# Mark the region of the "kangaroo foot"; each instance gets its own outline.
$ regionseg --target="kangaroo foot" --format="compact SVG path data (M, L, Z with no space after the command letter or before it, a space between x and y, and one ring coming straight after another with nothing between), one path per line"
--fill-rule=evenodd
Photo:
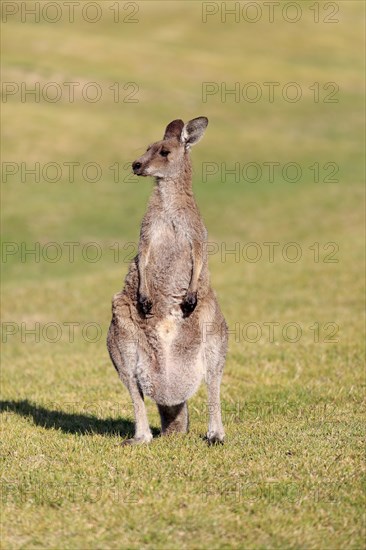
M223 445L224 443L224 434L222 434L218 432L207 432L206 439L209 446L216 445Z
M152 434L147 434L142 436L130 438L123 441L121 445L124 446L137 445L146 444L150 443L153 437Z

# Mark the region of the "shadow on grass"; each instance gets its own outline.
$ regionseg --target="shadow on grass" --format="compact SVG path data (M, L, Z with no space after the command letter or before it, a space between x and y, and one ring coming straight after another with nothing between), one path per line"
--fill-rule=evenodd
M47 429L61 429L63 432L71 434L98 434L110 436L117 435L123 437L132 437L134 433L134 424L131 420L124 418L113 418L101 419L92 415L72 413L49 409L26 400L21 400L17 401L0 401L0 412L13 412L25 418L32 418L35 424ZM159 430L152 428L153 435L158 435Z

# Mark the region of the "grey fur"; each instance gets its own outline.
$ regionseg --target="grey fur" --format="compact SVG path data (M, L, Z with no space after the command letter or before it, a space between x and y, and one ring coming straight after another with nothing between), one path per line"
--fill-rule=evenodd
M109 353L121 379L130 392L135 412L135 436L124 443L129 444L149 442L152 438L144 403L144 395L150 396L157 403L161 418L163 434L188 431L188 412L187 401L197 390L204 377L207 383L209 420L207 439L210 444L224 441L224 430L221 419L220 386L227 348L227 327L214 293L210 285L206 245L207 233L193 195L189 147L200 140L208 124L206 117L198 117L185 124L180 120L173 121L167 126L163 140L152 144L145 153L132 164L137 175L155 177L156 185L141 226L138 254L132 262L125 280L125 288L112 298L112 319L107 340Z

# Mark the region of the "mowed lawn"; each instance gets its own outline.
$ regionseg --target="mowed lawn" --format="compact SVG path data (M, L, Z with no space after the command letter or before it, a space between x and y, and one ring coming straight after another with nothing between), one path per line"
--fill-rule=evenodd
M3 25L3 80L8 85L3 96L2 193L2 544L3 548L141 548L162 549L257 548L358 549L364 547L364 310L363 35L364 4L358 1L318 2L320 23L314 23L314 2L299 2L303 11L298 22L286 22L280 7L272 24L265 14L255 23L212 14L203 22L201 2L148 2L120 6L120 22L113 22L112 2L101 2L102 18L95 25L82 20L78 7L72 24L64 17L55 24L12 16ZM203 141L192 151L195 193L208 230L211 277L230 330L230 344L222 385L222 405L226 436L225 446L209 448L203 438L207 429L208 411L204 385L189 402L191 426L189 435L159 439L159 419L154 402L146 402L155 437L150 446L122 447L120 442L133 434L133 417L129 396L110 363L105 344L112 295L120 289L139 236L139 226L153 182L131 178L127 164L137 158L149 143L161 138L166 124L175 118L189 119L203 114L211 120ZM82 93L91 81L103 92L98 102L87 101ZM74 102L69 99L67 82L76 83ZM40 99L22 93L33 86ZM48 100L61 90L59 102ZM269 97L269 83L273 83L273 102ZM39 178L26 170L40 169Z

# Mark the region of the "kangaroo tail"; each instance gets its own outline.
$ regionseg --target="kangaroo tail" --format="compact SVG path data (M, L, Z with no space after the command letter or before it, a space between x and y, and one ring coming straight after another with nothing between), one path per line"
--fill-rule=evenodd
M187 433L189 429L189 420L188 407L187 402L180 403L182 404L172 406L158 405L158 409L160 414L162 429L162 434L167 435L173 433Z

